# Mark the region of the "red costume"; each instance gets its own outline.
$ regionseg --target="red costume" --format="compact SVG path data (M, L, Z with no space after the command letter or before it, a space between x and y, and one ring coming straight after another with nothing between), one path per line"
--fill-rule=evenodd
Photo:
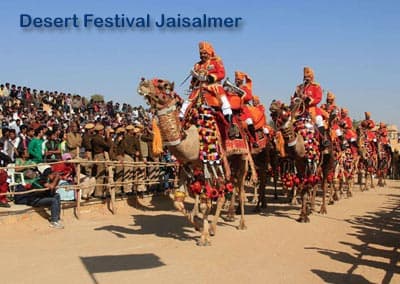
M322 89L318 83L314 82L314 73L312 69L308 67L304 67L304 77L310 78L309 82L305 82L297 86L295 92L294 97L298 97L308 101L308 110L314 120L317 115L323 116L324 114L321 109L316 106L321 102L322 98Z
M335 100L335 95L333 93L329 92L327 94L327 100L325 104L321 105L321 109L328 113L329 114L333 111L337 109L337 106L334 100Z
M346 108L342 108L341 113L341 119L339 124L342 128L344 130L345 138L346 140L350 141L354 141L357 139L357 135L354 131L353 128L352 121L351 117L348 116L348 111Z
M204 42L200 42L199 47L200 53L205 52L210 55L209 59L204 62L200 61L194 65L193 71L205 78L201 82L197 77L193 76L191 83L191 88L193 91L189 97L189 101L193 99L198 95L198 89L202 88L207 91L204 94L206 103L210 106L216 107L220 107L222 104L221 100L221 96L225 95L225 91L220 83L225 77L225 69L222 61L220 57L216 56L213 48L210 43Z
M231 105L232 109L238 110L242 111L241 112L240 120L245 121L252 118L251 113L249 109L249 103L253 100L252 87L252 81L250 77L245 73L240 71L235 71L235 80L237 87L241 89L245 94L240 96L241 95L234 93L228 93L228 99ZM240 82L240 86L238 83L236 82ZM244 81L245 79L245 83L243 83Z
M390 144L388 137L388 135L387 128L385 124L381 122L380 125L379 129L377 130L377 134L379 139L379 143L386 145Z
M369 112L365 112L365 119L361 122L361 126L366 132L368 141L372 141L376 142L376 136L374 132L373 133L373 128L375 128L375 124L373 120L370 118L370 114Z

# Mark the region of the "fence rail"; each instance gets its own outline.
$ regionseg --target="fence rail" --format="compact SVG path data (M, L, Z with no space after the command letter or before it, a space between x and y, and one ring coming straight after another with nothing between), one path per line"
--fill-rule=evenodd
M150 178L146 175L138 181L138 177L127 179L124 178L124 181L114 181L114 171L116 167L125 167L129 166L133 173L137 171L149 168L159 171L161 174L161 169L170 168L175 168L176 172L179 166L177 163L157 162L130 162L115 160L110 160L107 153L105 153L106 160L103 161L87 160L81 158L62 161L35 164L31 165L20 165L18 166L11 164L6 167L0 167L0 170L5 170L8 174L21 173L27 169L38 168L61 164L73 164L75 167L75 171L74 184L68 185L61 185L56 188L62 188L68 191L70 190L74 190L76 203L75 208L75 214L76 218L80 219L81 195L81 190L89 187L104 186L106 189L105 193L109 194L111 202L111 212L116 215L115 198L115 193L116 187L128 184L132 184L132 186L143 185L151 185L160 184L160 182L168 182L177 183L177 174L174 179L160 180L160 175ZM108 182L106 183L94 183L87 185L81 185L81 167L93 166L93 165L103 164L106 169L107 169L104 175ZM14 192L14 190L4 193L0 193L0 195L14 196L15 195L22 195L37 192L42 192L52 190L49 188L41 188L39 189L32 189L21 192ZM15 183L10 186L13 187L20 183ZM77 149L77 153L79 153L79 149Z

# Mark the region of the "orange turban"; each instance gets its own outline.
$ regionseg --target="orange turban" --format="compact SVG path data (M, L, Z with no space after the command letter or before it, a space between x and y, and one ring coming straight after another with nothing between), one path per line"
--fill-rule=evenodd
M327 95L327 99L330 100L334 100L335 98L335 96L332 92L328 91Z
M364 113L365 115L365 119L370 119L371 114L369 113L371 112L366 112Z
M304 67L304 77L310 77L312 81L314 78L314 71L309 67Z
M215 55L214 53L215 53L213 48L211 44L207 42L204 41L199 43L199 50L200 52L204 51L210 55L212 57L216 56Z
M251 90L252 90L252 81L250 77L245 73L240 71L235 71L235 80L244 80L245 78L246 82L246 86Z

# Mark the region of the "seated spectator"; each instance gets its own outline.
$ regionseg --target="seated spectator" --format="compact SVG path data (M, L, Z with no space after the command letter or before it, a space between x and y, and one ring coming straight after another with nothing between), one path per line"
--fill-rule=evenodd
M2 170L0 170L0 194L4 194L8 192L7 174L6 171ZM7 196L5 195L0 195L0 207L4 207L7 208L11 207L9 203L8 204Z
M59 173L53 172L51 168L46 168L40 176L37 181L33 182L30 186L26 186L26 189L32 189L49 188L49 191L38 192L34 192L22 195L16 195L14 203L19 204L23 204L35 207L50 206L51 213L50 222L50 227L60 229L64 228L60 221L61 204L60 199L60 195L57 193L55 193L56 188L60 180ZM16 187L16 192L24 192L24 187L20 185Z

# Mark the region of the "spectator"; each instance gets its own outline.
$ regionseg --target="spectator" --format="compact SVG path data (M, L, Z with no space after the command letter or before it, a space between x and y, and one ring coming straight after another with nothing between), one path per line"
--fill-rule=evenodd
M60 195L57 193L55 193L56 188L60 180L59 173L53 172L51 168L46 168L40 176L38 180L34 182L29 186L25 189L32 189L48 188L48 191L36 192L20 195L15 195L15 203L28 205L34 207L49 206L51 211L50 222L50 227L58 229L63 229L64 227L60 221L60 216L61 208ZM16 190L16 192L23 192L25 187L19 185Z
M39 163L43 162L43 142L44 128L45 127L41 126L34 130L34 138L29 142L28 149L29 154L31 158L35 163Z

